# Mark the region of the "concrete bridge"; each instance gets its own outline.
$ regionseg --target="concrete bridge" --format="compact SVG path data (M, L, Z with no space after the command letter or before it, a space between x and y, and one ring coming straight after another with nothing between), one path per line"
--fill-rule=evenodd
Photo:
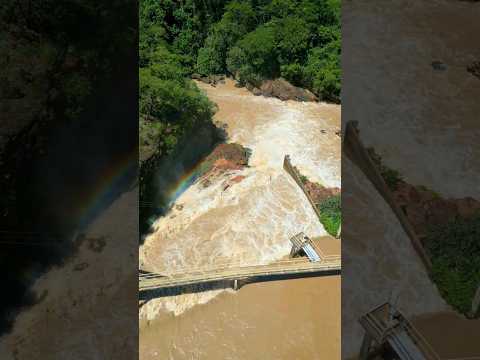
M303 256L302 258L280 260L270 264L245 266L223 266L188 272L179 272L166 275L151 273L144 273L139 276L139 285L140 299L171 295L177 295L182 293L202 291L221 288L229 288L238 289L242 286L248 283L307 277L315 276L338 275L341 269L341 261L340 257L327 259L323 261L312 262Z
M183 293L196 292L224 288L238 289L248 283L318 276L337 275L341 272L340 241L331 237L323 237L311 239L300 232L291 238L292 248L289 258L283 259L267 264L257 264L235 263L230 259L223 263L218 263L206 268L193 269L189 267L182 269L178 269L174 272L161 274L149 272L139 273L139 285L140 299L144 300L156 297L178 295Z

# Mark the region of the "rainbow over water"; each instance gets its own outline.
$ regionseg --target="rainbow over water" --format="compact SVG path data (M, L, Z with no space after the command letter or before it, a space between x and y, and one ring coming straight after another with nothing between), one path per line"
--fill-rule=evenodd
M133 150L116 159L98 175L98 181L94 187L90 189L86 193L82 193L79 203L76 207L74 212L74 216L78 221L80 228L84 227L92 221L108 204L111 201L113 196L117 194L121 187L136 170L138 166L138 149Z
M170 206L181 194L187 190L190 185L191 185L203 174L204 168L202 165L204 161L200 161L191 168L184 172L181 177L170 186L169 187L166 192L165 195L168 201L168 206Z

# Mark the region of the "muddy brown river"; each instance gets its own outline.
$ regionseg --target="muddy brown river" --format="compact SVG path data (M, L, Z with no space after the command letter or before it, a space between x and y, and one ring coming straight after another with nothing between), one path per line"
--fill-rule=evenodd
M204 305L198 305L179 316L163 313L150 322L143 320L140 327L140 359L260 359L269 360L286 359L340 359L340 277L329 277L282 281L249 285L243 288L237 293L225 292Z
M224 174L205 189L198 182L192 185L176 199L172 211L154 223L154 232L148 236L140 250L140 267L162 273L204 269L221 264L240 265L266 264L284 258L290 251L289 238L301 231L311 236L321 236L327 234L302 191L283 169L283 157L290 154L293 163L308 177L327 186L340 186L340 139L335 133L340 127L340 106L320 103L283 102L277 99L254 96L245 89L235 87L233 81L227 80L226 84L213 86L198 84L219 107L214 121L226 128L229 142L236 142L252 150L248 168ZM167 297L149 301L140 311L140 359L338 359L340 355L340 277L334 276L246 285L237 292L221 290ZM224 190L224 183L239 175L245 176L244 180Z
M478 117L480 110L480 80L466 70L469 65L480 59L478 36L480 32L480 3L449 0L399 0L391 1L371 0L367 1L343 1L342 6L342 72L342 125L351 120L358 121L362 141L368 146L374 146L387 165L400 171L408 183L427 186L445 197L459 198L469 196L480 199L480 184L478 180L480 152ZM355 356L359 351L363 333L358 321L359 316L385 301L393 299L404 314L410 317L436 349L442 359L467 357L480 358L480 326L478 321L467 320L453 312L440 295L430 280L395 216L365 177L348 159L342 160L343 212L342 357L347 358ZM431 63L442 64L436 67Z

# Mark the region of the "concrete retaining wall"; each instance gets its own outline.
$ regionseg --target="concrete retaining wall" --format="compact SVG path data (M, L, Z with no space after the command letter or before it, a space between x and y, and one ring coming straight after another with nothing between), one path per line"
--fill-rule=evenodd
M320 218L320 211L309 194L301 180L300 175L298 172L291 163L289 155L286 155L284 159L283 167L287 173L289 173L302 190L306 196L308 200L312 206L318 217ZM336 238L339 238L341 234L341 225L340 227Z

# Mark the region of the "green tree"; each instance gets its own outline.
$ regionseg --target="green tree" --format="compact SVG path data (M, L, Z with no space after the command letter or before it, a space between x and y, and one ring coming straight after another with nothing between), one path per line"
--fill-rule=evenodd
M304 85L304 77L305 79L304 67L298 63L292 63L294 64L282 65L281 68L281 76L293 84L297 86L301 86Z
M287 18L280 20L274 22L275 28L275 42L277 46L279 58L278 59L279 63L283 65L294 63L304 63L306 58L308 49L310 44L311 34L306 22L302 19L297 17L287 17Z
M459 218L446 224L441 224L433 228L429 229L425 243L432 260L432 277L437 285L441 294L443 295L449 304L464 314L468 314L471 308L473 298L476 290L480 283L480 213L472 218L468 219Z
M320 220L323 225L325 229L330 235L335 236L337 235L339 228L341 224L341 195L340 194L329 197L317 206L320 212Z
M209 35L205 41L204 47L200 49L197 61L196 71L203 75L222 73L227 72L227 54L230 48L244 35L253 29L256 24L256 15L251 5L247 2L233 1L228 4L225 12L220 22L214 25Z
M270 18L286 18L297 12L298 4L296 1L288 0L273 0L267 3L269 4L264 5L262 9L266 16Z
M307 63L305 68L306 80L307 86L324 99L334 101L340 101L341 80L340 59L340 41L333 41L322 47L315 48L310 51Z
M279 75L279 71L278 54L275 39L275 31L274 26L264 25L258 27L247 35L237 43L236 47L230 51L228 56L229 72L240 75L240 80L255 83L253 84L258 85L258 81L264 78L272 78Z
M217 29L206 39L205 44L199 51L197 60L196 71L203 75L216 74L225 72L226 65L225 62L225 52L227 51L228 47L227 41L225 36L220 29Z

